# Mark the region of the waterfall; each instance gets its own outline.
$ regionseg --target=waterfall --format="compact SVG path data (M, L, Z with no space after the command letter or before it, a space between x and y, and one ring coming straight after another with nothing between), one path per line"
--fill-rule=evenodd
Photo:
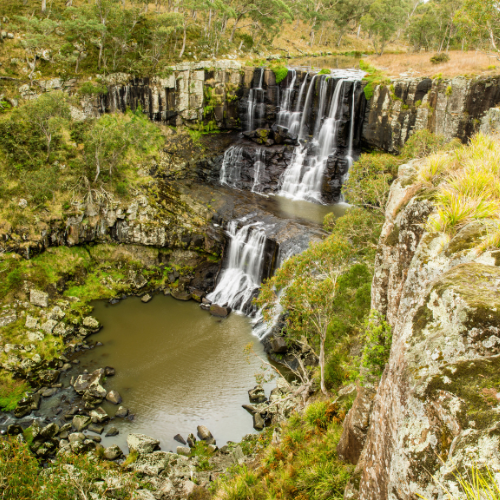
M283 94L280 105L280 110L277 115L277 125L288 129L290 127L290 123L292 116L291 108L292 98L295 83L296 79L296 70L290 68L289 73L291 75L290 82L287 88L283 92Z
M356 80L353 84L352 97L352 101L350 121L350 128L349 135L348 150L347 154L346 159L348 163L348 170L352 166L353 160L353 141L354 133L355 111L355 94L357 83ZM346 174L346 180L348 175L348 171Z
M254 182L251 191L255 193L261 192L262 188L260 180L262 175L262 173L265 168L265 148L258 148L256 151L256 158L254 164Z
M320 106L316 120L315 133L312 138L311 147L307 144L302 144L296 148L290 165L284 173L282 187L279 194L294 199L313 201L321 203L322 181L328 158L335 150L336 135L340 121L339 114L344 94L344 85L345 79L338 80L332 97L329 111L327 117L321 122L325 96L327 83L326 79L320 79ZM305 124L305 119L307 112L307 108L317 75L311 81L299 131L299 139L304 138ZM312 148L312 155L308 150Z
M257 113L257 118L262 118L264 111L264 107L263 102L264 92L262 86L263 81L264 69L259 67L260 71L259 83L257 88L252 88L249 93L248 102L247 112L248 118L247 131L252 131L255 127L255 116Z
M289 134L292 136L297 136L301 120L301 104L303 95L307 84L309 73L307 73L300 88L299 93L294 112L293 112L290 120L289 129Z
M266 236L262 222L251 223L244 225L238 230L238 223L245 220L244 219L231 221L228 228L229 242L227 265L223 271L215 290L207 296L209 300L218 305L231 307L234 312L248 313L252 311L252 306L251 302L260 285L263 271L264 253L266 242Z
M243 146L232 146L225 151L222 166L220 172L220 184L233 187L237 187L237 183L241 180L241 167L243 152Z

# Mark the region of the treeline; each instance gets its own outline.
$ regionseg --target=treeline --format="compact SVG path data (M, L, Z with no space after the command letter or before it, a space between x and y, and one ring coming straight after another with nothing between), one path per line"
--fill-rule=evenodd
M354 0L154 0L154 4L146 0L54 0L5 0L0 7L2 30L17 32L16 43L31 79L49 65L54 75L54 64L61 75L125 71L136 75L163 71L168 64L184 59L203 59L231 54L258 53L263 49L294 50L298 45L335 50L347 39L359 42L356 46L382 54L389 44L408 46L415 51L440 51L477 48L496 51L500 40L500 15L494 0ZM16 71L9 64L2 69L8 74Z

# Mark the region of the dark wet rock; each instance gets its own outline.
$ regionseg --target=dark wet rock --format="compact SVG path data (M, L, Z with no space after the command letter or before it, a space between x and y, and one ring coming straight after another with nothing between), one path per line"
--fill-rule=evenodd
M121 403L122 401L122 399L120 395L117 391L113 390L112 390L108 392L106 396L106 400L116 405Z
M107 431L105 435L106 437L110 437L115 436L119 434L119 430L115 427L110 427Z
M73 366L69 363L64 363L61 369L62 372L66 372L70 370L72 367Z
M280 337L273 337L271 340L271 344L273 352L279 354L287 352L288 349L286 341L283 337L279 336Z
M79 374L73 385L73 387L75 391L79 394L83 394L88 388L90 384L91 376L91 375L83 373L85 374Z
M111 298L109 301L110 304L114 305L120 302L120 299L116 298Z
M201 309L205 311L210 311L210 304L207 304L201 303L200 306Z
M97 435L87 435L87 439L89 439L97 443L100 443L102 440L101 436Z
M159 441L143 434L136 433L132 433L127 436L127 444L130 451L136 451L140 454L146 454L152 452L159 447Z
M173 289L171 291L172 298L173 297L178 300L185 301L187 301L191 299L191 295L189 292L185 291L181 291Z
M179 442L184 445L187 445L187 443L183 437L179 434L178 434L174 436L174 440L178 441Z
M115 460L121 457L123 454L119 446L115 445L112 445L104 449L104 458L108 460Z
M131 277L133 286L138 289L142 288L147 285L147 281L144 276L140 273L134 273L136 274Z
M83 430L90 425L91 421L91 418L87 416L83 415L77 415L73 417L72 424L76 431L78 431L78 432Z
M17 424L12 424L7 427L7 434L11 435L15 435L22 434L23 432L23 430L21 426Z
M141 302L146 303L150 302L151 301L153 297L151 295L147 294L145 295L141 298Z
M255 407L255 406L247 404L242 405L243 408L253 415L254 413L259 412L258 408Z
M83 441L87 438L86 437L82 432L77 432L69 434L68 441L71 443L78 441Z
M192 299L196 301L197 302L201 303L205 294L205 292L201 290L196 290L196 289L191 291Z
M38 377L41 383L45 385L50 385L56 383L59 377L60 373L58 370L45 370L38 372Z
M97 332L100 328L100 324L98 320L92 316L88 316L83 319L83 326L93 333Z
M266 398L265 392L262 386L260 385L259 385L248 391L250 402L255 403L262 403L266 401L267 401L267 396Z
M207 305L211 305L213 303L210 300L205 297L202 298L202 303Z
M213 303L210 307L210 314L217 317L227 317L230 313L232 308L228 307L224 307L214 304Z
M216 444L216 442L212 434L206 426L201 425L197 427L197 433L200 439L204 440L207 444Z
M76 365L80 363L80 360L79 359L75 359L71 361L71 363Z
M115 368L107 366L104 369L104 375L107 377L116 375L115 374Z
M41 395L38 393L29 395L19 401L17 406L13 413L16 418L21 418L27 415L33 411L37 411L40 407L41 399Z
M189 434L187 439L187 443L190 448L194 448L197 440L195 436L191 433L192 434Z
M52 396L58 392L58 388L50 388L46 389L41 393L42 397L47 398Z

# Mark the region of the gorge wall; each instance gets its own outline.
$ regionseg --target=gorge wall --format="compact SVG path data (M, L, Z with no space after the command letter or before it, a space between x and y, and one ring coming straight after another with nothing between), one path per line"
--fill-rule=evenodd
M393 328L393 340L390 358L375 394L361 390L346 421L344 434L358 437L358 457L349 457L357 464L355 474L345 492L345 499L382 500L417 499L417 494L428 499L446 498L446 494L437 482L454 492L459 491L454 471L488 466L494 475L500 466L500 433L498 427L500 336L500 250L479 254L475 247L488 233L487 226L479 222L468 223L450 240L441 234L426 232L425 225L435 206L421 192L416 176L418 163L413 161L400 167L398 179L392 185L375 265L371 306L385 315ZM354 426L366 421L364 433Z

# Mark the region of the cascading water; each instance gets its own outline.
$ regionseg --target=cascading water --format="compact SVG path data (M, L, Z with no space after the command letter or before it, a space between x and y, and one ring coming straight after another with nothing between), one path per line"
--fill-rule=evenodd
M301 85L299 93L294 112L293 112L290 120L289 129L289 134L293 137L297 136L299 129L301 121L302 112L301 107L302 100L305 89L307 85L309 73L307 73Z
M222 166L220 172L220 184L229 186L236 187L241 178L241 167L243 151L243 146L232 146L228 149L227 149L224 155Z
M266 235L263 229L264 224L259 222L247 224L238 229L238 224L245 220L231 220L228 229L228 234L230 238L227 265L223 271L216 288L207 298L213 303L230 308L234 311L247 314L252 311L251 302L261 282L263 270L264 254L266 242Z
M290 127L290 123L293 116L291 109L292 99L296 78L296 70L292 69L288 71L291 75L290 82L288 86L283 92L283 94L280 105L280 111L278 112L276 121L277 125L288 129Z
M356 80L353 84L352 99L351 113L350 122L350 128L349 135L348 150L346 158L348 162L348 168L352 167L353 159L353 146L354 132L355 110L355 93L357 85ZM346 175L348 177L348 171Z
M257 88L251 88L248 99L247 116L247 131L252 131L255 127L255 119L261 119L264 114L264 91L262 87L263 82L264 70L263 68L257 68L261 70L260 71L259 83Z
M262 185L261 178L262 180L262 175L265 169L265 148L258 148L256 151L256 157L254 163L254 181L251 192L258 193L262 191Z
M282 187L279 194L294 199L313 201L321 203L321 186L324 172L328 158L334 151L337 130L340 122L339 113L344 94L344 78L337 81L327 117L323 120L323 111L327 81L323 77L320 81L320 104L315 125L315 133L312 140L312 146L313 154L309 154L309 148L307 144L302 144L296 148L291 164L284 173ZM299 140L305 135L305 119L308 102L317 74L311 83L306 100L306 107L303 114L299 134Z

